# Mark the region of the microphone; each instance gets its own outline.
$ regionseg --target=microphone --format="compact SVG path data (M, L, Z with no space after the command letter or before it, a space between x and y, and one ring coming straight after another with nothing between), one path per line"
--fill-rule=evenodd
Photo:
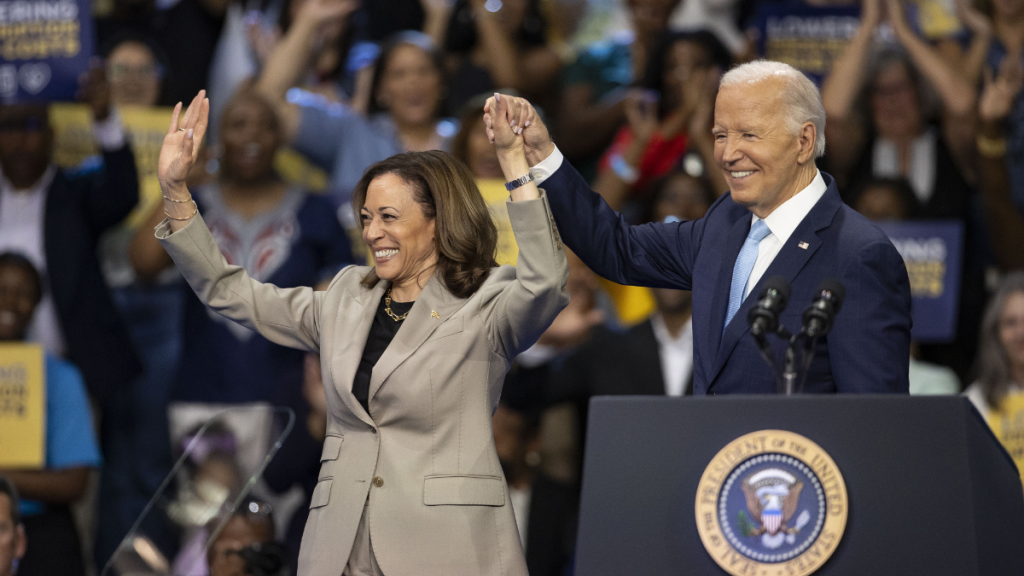
M747 321L750 325L752 334L757 338L761 338L766 334L777 332L779 325L779 316L786 307L791 293L790 285L784 277L778 276L767 279L755 307L750 310Z
M811 304L805 311L802 318L804 331L809 339L816 338L827 335L833 325L836 314L840 311L845 295L845 289L841 283L834 279L825 279L819 286L815 298Z

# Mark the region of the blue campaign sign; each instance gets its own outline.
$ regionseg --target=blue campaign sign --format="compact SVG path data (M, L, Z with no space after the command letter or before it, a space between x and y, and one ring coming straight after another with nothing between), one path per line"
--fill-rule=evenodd
M928 221L896 222L879 224L903 257L910 279L912 295L913 339L923 343L939 343L952 341L955 336L957 324L963 243L963 224L958 221Z
M88 59L93 53L93 29L89 0L26 0L0 1L0 102L45 101L74 100L78 85L77 78L88 67Z
M760 2L753 23L759 33L758 49L761 56L767 59L786 63L803 72L819 86L849 41L855 34L859 25L859 5L818 7L798 2Z

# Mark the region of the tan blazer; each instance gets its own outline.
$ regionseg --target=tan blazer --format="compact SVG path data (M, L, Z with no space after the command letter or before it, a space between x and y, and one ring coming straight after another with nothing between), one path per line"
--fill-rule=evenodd
M527 569L507 489L494 446L491 419L507 371L516 355L534 343L567 303L567 262L546 198L508 203L508 211L519 248L518 265L494 268L484 285L468 299L453 297L436 277L428 281L396 336L373 369L369 391L370 417L350 392L374 315L389 282L380 280L372 289L359 284L371 268L350 266L338 273L325 293L306 288L283 289L252 280L240 266L228 266L200 216L172 235L166 219L155 232L199 298L210 308L282 345L320 353L329 415L319 480L313 493L298 565L299 576L338 576L344 571L365 504L373 549L381 570L386 576L527 575Z

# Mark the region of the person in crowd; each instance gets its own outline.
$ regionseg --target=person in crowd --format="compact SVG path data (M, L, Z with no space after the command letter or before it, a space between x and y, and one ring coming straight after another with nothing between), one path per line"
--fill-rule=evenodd
M143 366L105 283L97 253L98 236L123 220L139 201L139 182L135 158L116 109L112 108L104 67L93 67L84 77L81 91L93 120L93 136L101 152L100 162L91 160L72 170L59 169L53 162L54 134L45 104L0 105L0 251L18 252L29 258L44 280L42 295L27 339L41 343L49 354L69 360L81 370L87 388L102 413L100 436L106 463L101 472L98 540L112 543L102 551L109 554L127 531L137 513L123 498L133 480L129 468L132 457L121 450L132 429L131 397Z
M598 274L617 283L693 290L694 357L694 394L775 393L775 377L765 366L753 338L747 337L747 314L757 301L766 277L782 276L792 287L791 302L812 302L822 278L834 278L847 287L846 300L830 334L811 343L815 354L807 375L807 392L885 392L906 394L911 323L909 278L901 256L881 230L841 202L834 178L817 170L814 160L824 153L825 116L818 90L808 78L787 64L759 60L733 68L723 76L716 101L714 130L716 159L731 192L698 221L630 226L594 193L555 147L542 121L532 113L524 133L534 178L544 184L561 237ZM781 364L785 342L772 341L777 363ZM784 324L800 324L794 310ZM527 102L512 98L515 104L531 109ZM859 360L866 355L875 360L869 364ZM485 115L490 130L496 123Z
M906 178L917 197L916 216L926 219L955 219L965 224L960 298L958 302L958 325L962 327L953 342L922 346L923 359L953 367L961 377L967 377L977 341L975 318L980 315L984 300L982 261L986 253L980 217L975 216L973 183L978 179L976 159L976 93L958 72L956 62L942 57L939 51L917 35L905 18L901 5L894 0L870 0L863 4L861 27L824 82L822 96L828 119L830 147L823 164L835 176L846 201L852 203L849 193L859 190L865 179L876 177ZM870 56L875 31L882 20L883 7L901 49ZM929 105L930 88L938 94L938 109ZM864 111L858 114L854 107L859 98Z
M451 153L466 165L477 180L496 180L502 178L501 168L494 147L490 142L487 136L483 119L480 112L488 96L476 96L466 104L459 119L460 128L452 142Z
M895 0L866 0L863 5L860 27L824 82L822 96L828 122L826 137L830 143L824 163L840 184L844 194L859 187L864 179L872 177L904 177L910 182L918 201L919 215L923 218L967 219L972 192L966 176L973 176L975 91L939 53L916 34L905 19L901 5ZM902 50L881 52L872 57L876 29L882 21L883 6ZM935 88L941 105L934 125L928 100L929 87Z
M599 42L587 48L564 72L558 129L559 141L565 152L580 168L585 178L592 180L596 174L596 164L599 156L608 146L626 118L627 101L644 98L642 92L625 90L642 78L648 62L648 57L660 36L667 30L669 18L680 0L628 0L627 4L632 22L633 34Z
M575 549L579 495L578 491L546 476L540 468L541 458L540 417L536 411L517 411L504 404L499 404L492 417L495 447L502 470L506 480L520 538L525 554L528 571L531 576L561 576L567 573L572 561Z
M111 40L109 47L105 50L107 74L110 90L111 103L115 106L134 106L151 107L159 104L163 81L166 73L166 66L159 55L160 50L146 38L127 33Z
M443 60L441 52L426 35L415 31L406 31L391 37L383 44L371 85L369 104L370 119L381 133L395 135L405 151L449 150L458 126L450 119L441 117L441 105L444 99L445 85Z
M627 102L627 124L620 129L612 145L604 154L598 180L593 187L615 210L631 212L625 204L628 200L638 200L639 192L646 190L652 180L667 173L681 163L688 150L696 154L702 167L699 174L706 174L722 194L727 190L724 180L715 170L704 170L703 166L714 166L714 144L711 133L715 95L721 70L727 70L732 62L728 50L709 31L666 33L649 59L644 86L651 91L651 101L631 100Z
M1024 245L1024 213L1014 205L1013 188L1013 175L1010 169L1010 134L1016 129L1011 121L1024 81L1024 62L1019 58L1004 58L1000 65L1000 72L996 78L991 72L984 73L984 88L979 101L979 124L977 142L979 161L979 190L986 219L987 229L997 264L1004 271L1024 270L1024 251L1019 248Z
M993 76L1003 73L1003 64L1009 61L1015 67L1024 63L1024 3L1014 0L991 2L977 2L978 10L967 0L959 0L956 5L958 17L971 34L971 41L955 56L959 56L960 69L966 82L977 87L986 73ZM1009 175L1009 188L1013 204L1020 213L1024 213L1024 99L1016 98L1005 118L1003 129L998 139L1007 142L1002 154ZM987 174L985 168L980 166L979 171L983 179ZM983 164L990 163L982 159Z
M26 551L27 541L18 506L19 498L17 490L11 481L0 475L0 576L13 576L17 571L18 566Z
M217 44L225 24L225 17L231 0L181 0L166 3L153 0L115 0L109 13L99 15L95 20L97 45L103 46L126 33L153 40L167 58L167 67L161 103L167 105L186 100L206 84ZM188 30L190 42L180 42L181 30Z
M19 576L86 575L80 540L69 507L85 495L90 471L100 466L101 461L93 426L91 411L82 375L73 364L47 352L44 363L46 408L45 419L45 466L38 470L0 470L0 474L15 485L22 497L19 503L25 534L31 539L18 570ZM27 257L10 252L0 253L0 342L24 342L43 294L43 284L37 269Z
M508 209L519 246L518 266L493 269L497 232L468 170L448 153L433 151L402 154L369 167L355 190L353 207L359 210L363 238L372 252L375 267L346 267L323 293L309 288L281 288L255 280L243 268L227 264L184 183L206 129L209 103L200 92L182 118L180 106L175 109L161 155L159 174L167 217L155 233L195 291L211 309L280 344L320 353L329 413L320 480L314 490L297 571L306 575L335 574L342 565L350 573L383 574L526 574L526 566L495 451L490 416L511 360L538 337L565 305L566 261L544 197L530 180L522 136L512 129L528 120L526 108L506 98L492 105L492 116L504 119L493 132L511 197Z
M208 549L207 560L210 576L257 576L270 575L281 576L287 569L287 562L274 539L274 524L273 513L270 505L251 498L246 498L232 514Z
M449 80L447 85L449 110L456 114L475 94L492 93L497 89L512 89L546 105L544 98L553 93L555 81L561 69L561 59L558 53L548 45L548 26L539 0L506 0L496 11L483 0L459 0L449 7L450 18L442 38L435 38L435 42L442 46L448 58Z
M258 93L242 90L228 106L222 119L219 143L223 150L219 180L195 190L195 199L218 242L222 254L233 264L241 266L254 278L284 287L311 286L353 261L350 245L329 200L284 183L274 169L273 158L283 143L280 124L272 106ZM181 358L171 398L176 401L227 403L274 401L291 406L299 404L303 367L303 353L281 346L260 335L209 313L200 300L188 294L185 303ZM147 223L139 227L129 253L138 276L151 279L174 263L150 231L164 218L163 205L158 205ZM181 290L192 292L183 284Z
M916 219L919 205L910 183L905 178L871 178L862 183L860 189L855 190L850 193L851 205L855 210L874 222L886 222Z
M328 0L306 0L296 15L287 33L271 54L256 84L256 89L273 103L281 120L286 141L296 150L329 172L331 193L341 205L347 202L364 169L371 164L404 150L445 148L448 140L454 133L454 126L439 119L443 65L427 36L408 31L395 36L381 52L372 80L368 105L373 117L367 118L350 106L330 102L303 92L289 92L295 87L315 52L315 41L324 29L347 17L351 11L350 3ZM347 221L346 226L355 227L356 223ZM342 211L342 218L348 218L347 211Z
M866 180L861 191L855 192L851 195L854 199L853 208L873 222L899 222L915 219L918 203L909 182L904 179L887 178ZM960 381L955 371L948 367L921 360L921 349L918 341L912 341L909 369L909 391L912 395L956 394L961 391Z
M978 362L978 379L967 389L966 394L991 427L996 435L1007 449L1019 469L1024 470L1024 387L1024 325L1024 272L1014 272L1005 277L989 303L982 320Z

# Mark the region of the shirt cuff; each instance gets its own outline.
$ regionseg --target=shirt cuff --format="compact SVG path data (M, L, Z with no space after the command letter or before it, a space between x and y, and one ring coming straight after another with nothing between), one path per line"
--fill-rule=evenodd
M547 179L555 173L561 166L564 159L563 155L555 145L553 151L550 155L535 166L530 167L530 171L534 178L536 185L539 186Z
M104 151L113 151L124 147L126 138L121 116L116 109L112 109L109 117L105 120L101 121L97 121L92 124L92 130L93 136L98 146Z

